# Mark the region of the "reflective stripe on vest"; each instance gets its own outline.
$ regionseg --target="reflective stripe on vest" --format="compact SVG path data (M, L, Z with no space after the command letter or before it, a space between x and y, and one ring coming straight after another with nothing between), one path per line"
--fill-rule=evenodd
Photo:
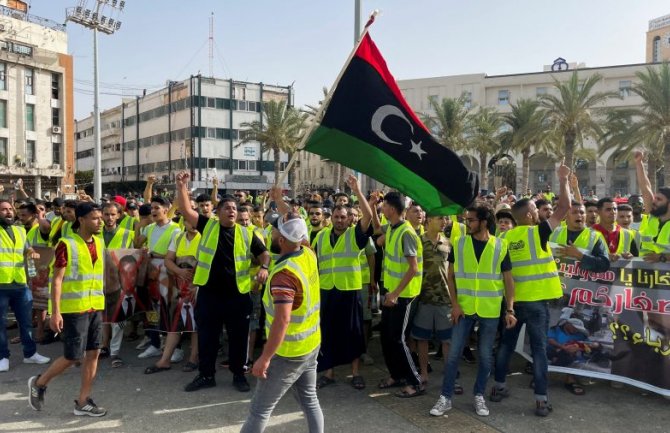
M103 289L104 269L104 260L103 243L98 237L93 236L97 254L96 264L92 264L91 255L87 245L81 237L76 233L70 238L63 238L59 242L65 245L67 252L67 262L61 288L60 313L79 313L91 310L103 310L105 306L105 301ZM50 300L49 307L49 312L52 306ZM53 277L53 261L51 271Z
M120 228L123 228L129 231L134 231L135 227L136 219L127 214L125 214L124 218L121 220L119 224L118 224Z
M152 242L152 237L154 230L158 225L155 223L150 224L147 229L147 244L149 248L151 253L159 254L163 256L167 254L171 238L173 232L178 229L178 225L174 222L170 221L167 228L160 236L156 243Z
M24 255L26 244L26 233L24 227L12 226L8 226L7 229L0 229L0 284L6 284L15 283L26 284L27 280L24 265ZM14 240L12 240L6 231L11 230L13 234ZM1 321L6 319L0 318Z
M584 228L579 234L573 243L574 246L590 254L595 246L596 242L599 238L600 233L595 230ZM553 231L549 240L560 245L567 245L567 237L568 231L567 226L560 226Z
M349 227L343 234L339 236L334 247L331 244L331 236L332 226L319 231L314 241L313 245L317 253L318 266L320 281L320 288L328 290L335 288L342 291L355 290L360 290L362 287L362 281L360 261L360 255L361 251L356 244L355 227Z
M506 242L491 235L478 261L475 253L471 236L458 237L455 250L454 272L458 302L465 315L477 315L484 318L496 318L500 316L500 307L503 296L504 285L501 267L502 261L507 253Z
M515 283L515 301L533 301L555 299L562 297L562 289L555 262L551 251L546 251L540 246L539 226L518 226L501 234L501 238L506 240L508 250L512 264L512 273Z
M641 246L640 253L640 257L651 253L670 253L670 223L665 223L661 229L660 226L660 220L654 216L649 216L645 225L640 227Z
M413 237L416 241L417 247L417 257L416 257L418 268L417 272L400 294L400 297L407 298L412 298L417 296L421 290L423 265L423 254L422 243L409 223L405 221L391 233L391 225L388 226L385 236L384 277L384 284L387 289L391 291L395 290L404 276L409 271L409 264L406 258L402 255L403 251L402 246L402 237L406 234Z
M193 256L195 258L197 255L198 247L201 239L201 235L198 231L191 241L187 244L186 232L181 232L178 236L176 240L176 258Z
M133 248L134 232L125 229L121 227L119 227L112 238L109 243L106 247L108 249L124 249Z
M319 277L316 257L310 249L301 246L301 252L278 262L273 269L267 281L271 282L275 274L281 271L287 271L299 279L303 290L303 299L301 305L291 312L291 318L284 338L277 351L277 355L289 358L302 356L311 353L319 346L321 341L320 320L320 298ZM269 334L275 314L274 304L270 288L263 293L263 303L266 313L266 334Z
M248 293L251 288L250 274L251 258L251 243L253 235L253 230L248 227L243 227L239 224L235 224L235 229L233 251L237 286L240 293ZM196 254L197 264L193 283L194 285L203 286L208 283L212 262L217 250L220 232L220 223L216 220L210 219L207 223L203 232Z

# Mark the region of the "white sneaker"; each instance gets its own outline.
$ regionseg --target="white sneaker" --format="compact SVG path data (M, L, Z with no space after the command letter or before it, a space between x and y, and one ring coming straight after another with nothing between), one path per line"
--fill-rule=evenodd
M177 363L181 362L184 358L184 352L182 349L176 348L173 353L170 360L171 363Z
M374 365L374 360L371 356L366 353L363 353L360 358L364 365L369 366Z
M479 416L489 416L489 410L487 406L486 405L485 400L483 395L475 395L474 400L474 405L476 413Z
M430 411L430 415L435 416L442 416L447 411L451 410L452 406L451 400L441 395L438 400Z
M147 348L150 344L150 338L146 336L145 335L143 339L136 347L137 350L143 350Z
M49 363L51 359L47 357L43 356L36 352L34 352L36 353L32 356L28 358L23 358L23 362L27 364L45 364Z
M153 357L159 357L162 355L162 351L159 349L151 345L149 345L143 352L138 355L138 359L143 359Z
M3 358L1 359L0 360L0 372L5 372L9 371L9 359L7 358Z

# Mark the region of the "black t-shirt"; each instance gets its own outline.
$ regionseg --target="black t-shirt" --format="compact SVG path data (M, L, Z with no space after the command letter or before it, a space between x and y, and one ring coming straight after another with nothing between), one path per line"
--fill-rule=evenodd
M471 237L472 242L474 251L477 261L479 261L488 241L482 241ZM501 264L501 272L511 271L512 267L509 252L507 252ZM455 262L454 251L453 247L450 252L448 257L448 261L453 264Z
M219 237L215 255L212 262L208 281L205 287L222 291L225 293L232 294L238 293L235 275L234 247L235 231L235 227L226 227L220 226ZM251 250L252 256L257 257L267 250L262 241L256 236L252 236L251 243ZM198 216L197 231L203 234L206 226L210 219L202 215Z
M553 231L552 227L547 220L546 220L539 223L538 226L539 235L541 246L543 250L548 251L547 246L548 241Z

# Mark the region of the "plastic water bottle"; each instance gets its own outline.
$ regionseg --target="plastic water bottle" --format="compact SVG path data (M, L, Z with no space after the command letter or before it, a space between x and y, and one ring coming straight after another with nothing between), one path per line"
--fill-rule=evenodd
M27 271L27 275L30 279L31 278L35 277L37 274L37 272L34 260L32 257L28 257L26 263Z

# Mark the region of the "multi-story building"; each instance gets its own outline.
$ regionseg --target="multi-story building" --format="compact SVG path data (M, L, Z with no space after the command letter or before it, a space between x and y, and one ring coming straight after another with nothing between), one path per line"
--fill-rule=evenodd
M193 179L193 187L200 191L211 188L211 181L215 176L220 180L219 190L267 190L274 182L274 165L272 152L261 152L261 143L253 142L241 144L245 133L242 124L257 121L264 122L261 110L262 104L270 100L292 100L292 87L196 76L182 81L169 81L164 89L132 99L124 99L122 104L101 113L101 158L103 190L117 187L116 182L144 181L149 174L157 175L161 184L172 184L177 171L189 169ZM93 153L94 141L92 116L76 122L76 171L93 170ZM281 154L282 170L286 167L287 155Z
M4 186L6 195L18 179L22 179L26 191L31 195L42 197L48 193L73 192L73 118L73 59L67 52L67 36L64 25L28 13L27 2L16 0L0 0L0 183Z
M653 63L665 61L670 61L670 14L666 15L649 21L649 29L646 35L646 63Z

